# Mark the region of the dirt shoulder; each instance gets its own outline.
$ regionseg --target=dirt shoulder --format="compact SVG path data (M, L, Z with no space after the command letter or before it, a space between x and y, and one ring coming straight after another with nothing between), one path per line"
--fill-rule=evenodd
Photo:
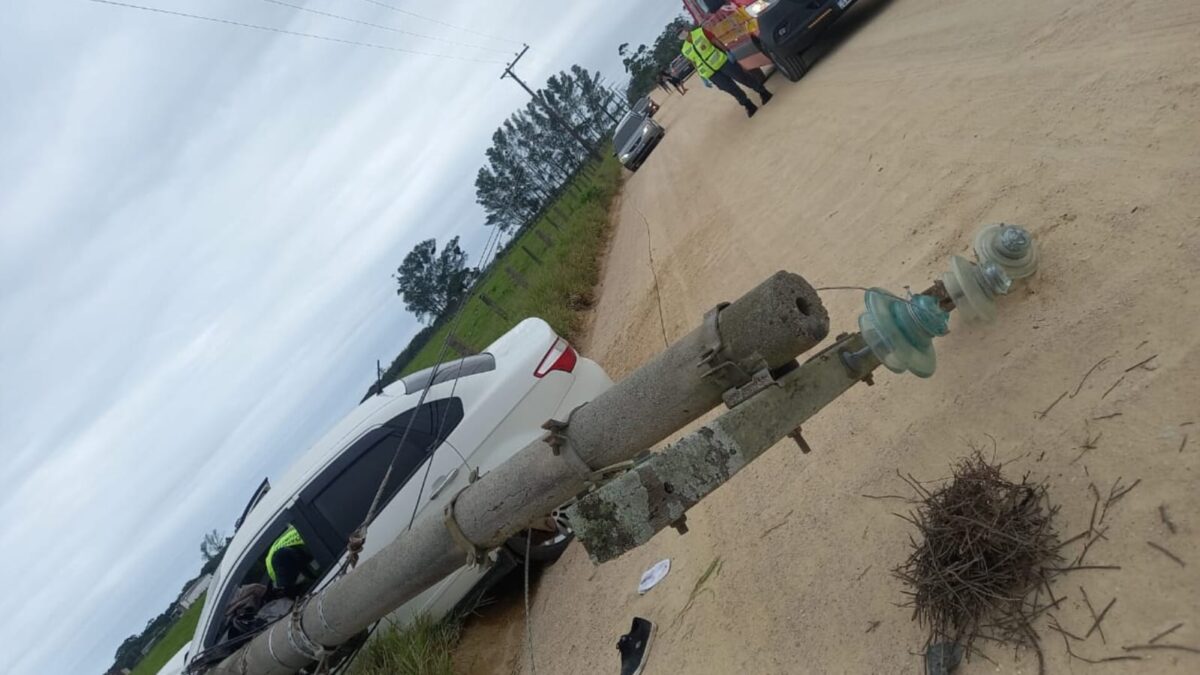
M777 98L750 121L727 95L697 86L685 97L670 97L660 113L669 135L624 190L587 353L618 379L689 329L717 302L734 298L779 268L801 273L815 285L922 286L945 270L949 254L967 254L975 229L988 222L1019 222L1035 232L1045 255L1040 273L1003 302L996 324L972 329L956 323L938 346L938 372L931 380L882 373L874 387L856 388L804 427L814 453L805 457L783 442L690 513L688 535L668 531L617 561L594 568L578 545L543 576L532 603L538 673L616 673L615 641L635 614L653 619L660 629L646 673L921 673L914 651L924 641L889 570L906 556L908 528L890 502L861 496L900 492L897 467L922 479L939 479L970 444L995 446L1012 471L1048 478L1066 536L1086 530L1092 505L1089 482L1106 491L1117 479L1143 481L1109 515L1107 538L1094 546L1088 560L1122 569L1072 573L1057 586L1067 597L1056 616L1066 629L1085 633L1091 621L1078 587L1100 603L1118 599L1104 623L1107 645L1092 638L1074 649L1092 658L1115 655L1181 621L1170 641L1200 647L1200 365L1200 124L1200 6L1186 0L1166 0L1149 13L1113 0L1079 3L1038 0L931 2L861 0L840 31L848 36L799 84L770 80ZM1047 672L1197 672L1200 656L1183 652L1146 652L1145 660L1092 666L1068 660L1057 635L1045 635ZM1036 658L993 649L960 672L1037 672ZM851 291L822 294L836 332L854 329L862 295ZM639 573L664 556L672 559L671 575L645 597L635 593ZM1189 564L1182 568L1145 542L1162 544ZM1171 515L1175 534L1161 522L1160 505ZM1045 417L1034 416L1066 392ZM696 584L716 560L718 571Z

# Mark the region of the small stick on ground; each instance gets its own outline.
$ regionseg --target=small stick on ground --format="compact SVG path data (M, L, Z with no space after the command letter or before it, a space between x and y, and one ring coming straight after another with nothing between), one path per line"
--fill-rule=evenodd
M882 500L889 499L896 499L904 501L911 501L910 498L898 495L882 495L860 494L860 496L865 498L872 499Z
M869 626L864 633L868 634L872 632L881 625L882 621L876 620L870 622Z
M1087 536L1092 533L1088 531L1084 531L1066 540L1059 543L1055 550L1060 549L1083 538Z
M785 514L780 522L770 527L760 535L760 539L765 537L775 530L787 524L790 517L794 512L794 509Z
M1047 571L1060 572L1067 572L1087 570L1122 570L1121 566L1117 565L1074 565L1076 566L1064 567L1044 567L1043 569Z
M1094 631L1098 629L1102 642L1106 644L1106 639L1103 630L1100 626L1100 620L1101 616L1097 614L1084 588L1080 585L1079 589L1082 595L1084 601L1093 619L1092 627L1085 636L1085 639Z
M1065 637L1078 641L1082 641L1084 639L1064 629L1058 624L1057 619L1052 617L1051 621L1047 625L1047 627L1060 633Z
M1063 398L1067 396L1068 392L1066 390L1060 395L1045 409L1041 411L1035 412L1035 418L1039 419L1044 419L1048 414Z
M1186 567L1186 562L1164 547L1148 540L1146 543L1153 548L1164 554L1182 567Z
M1082 378L1077 386L1076 390L1070 394L1070 398L1074 398L1078 395L1089 376L1099 367L1109 360L1111 355L1101 359L1088 370Z
M1091 418L1093 421L1098 420L1102 420L1111 419L1117 417L1122 416L1123 413L1119 412L1109 414L1095 417Z
M855 581L860 581L865 575L872 567L872 565L868 565L855 579Z
M1182 440L1178 450L1179 453L1182 453L1188 441L1188 436L1189 435L1185 434Z
M1106 539L1105 534L1108 528L1094 531L1094 536L1086 542L1080 553L1074 562L1074 565L1081 565L1092 545L1097 541L1101 539Z
M1140 477L1127 487L1113 494L1109 500L1108 505L1114 504L1122 498L1139 484L1141 481Z
M1097 616L1092 626L1085 635L1085 640L1093 631L1100 630L1102 642L1106 644L1106 641L1100 626L1106 615L1116 601L1115 596Z
M1119 379L1110 386L1104 393L1101 398L1102 400L1118 386L1126 378L1123 374Z
M1160 633L1148 641L1148 644L1155 644L1159 640L1171 634L1183 626L1184 624L1180 622Z
M1150 650L1158 649L1165 650L1177 650L1200 654L1200 648L1182 645L1160 644L1147 644L1145 645L1139 645L1123 646L1122 648L1127 651Z
M1069 464L1073 464L1083 457L1087 452L1098 447L1096 445L1102 436L1103 432L1098 433L1094 438L1090 436L1090 432L1085 432L1085 440L1084 444L1080 446L1081 451Z
M1123 371L1126 373L1136 369L1144 366L1152 360L1156 358L1159 354L1155 354L1131 366Z
M1175 525L1168 516L1166 510L1166 505L1162 503L1159 507L1160 518L1171 534L1176 534L1177 530Z
M1098 659L1094 659L1082 656L1074 652L1068 639L1069 638L1079 641L1083 639L1067 631L1060 626L1055 617L1051 617L1051 622L1048 627L1058 632L1062 635L1065 648L1070 657L1090 664L1095 664L1118 661L1141 660L1141 657L1136 655L1127 655L1107 657Z
M1123 489L1118 489L1122 479L1120 476L1114 483L1110 491L1109 496L1102 509L1098 523L1103 523L1108 510L1113 505L1141 482L1140 478L1134 481L1135 482Z

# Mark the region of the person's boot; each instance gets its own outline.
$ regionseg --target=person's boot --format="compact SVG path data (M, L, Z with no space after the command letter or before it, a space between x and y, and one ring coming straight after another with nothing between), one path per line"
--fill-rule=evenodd
M745 106L746 113L748 118L754 117L759 108L751 103Z
M761 105L765 105L773 98L773 94L768 91L760 95L761 99Z
M636 616L632 622L631 631L618 639L617 648L621 656L621 675L641 675L644 667L653 638L655 626L652 622Z

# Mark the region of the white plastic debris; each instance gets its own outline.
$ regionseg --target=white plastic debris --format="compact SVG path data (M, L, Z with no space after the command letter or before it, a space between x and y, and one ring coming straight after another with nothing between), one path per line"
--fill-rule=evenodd
M663 559L653 565L643 573L639 582L638 587L639 594L644 594L660 582L669 572L671 563L670 559Z

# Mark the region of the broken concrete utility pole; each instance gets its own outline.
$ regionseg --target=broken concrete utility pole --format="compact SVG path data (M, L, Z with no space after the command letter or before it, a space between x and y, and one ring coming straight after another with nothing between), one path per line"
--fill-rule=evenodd
M568 421L547 425L554 430L463 490L451 503L445 518L425 518L356 569L311 597L297 620L281 619L210 671L215 675L279 675L293 673L312 662L319 649L336 647L470 560L481 560L485 551L494 548L588 488L597 478L597 470L629 460L716 406L728 391L770 379L772 370L793 367L795 356L817 345L828 333L828 317L815 290L797 274L779 272L731 304L722 304L708 313L703 324L616 385L574 412Z
M547 422L548 435L460 492L448 506L444 518L425 518L354 570L316 594L290 618L274 624L208 672L221 675L285 675L305 667L464 564L483 560L485 552L590 488L566 513L594 560L608 560L644 542L668 524L683 528L683 513L775 443L790 435L805 449L798 425L880 365L927 378L934 370L933 338L947 333L948 311L957 307L969 319L986 320L1010 282L1005 270L1036 266L1036 253L1026 232L994 231L994 246L982 252L977 238L978 265L954 256L950 270L925 293L903 299L880 289L867 290L859 333L844 336L801 366L794 359L827 336L829 319L814 289L800 276L781 271L733 303L712 309L700 326L596 399L574 411L568 420ZM603 469L635 457L722 402L733 409L604 486L596 487Z

